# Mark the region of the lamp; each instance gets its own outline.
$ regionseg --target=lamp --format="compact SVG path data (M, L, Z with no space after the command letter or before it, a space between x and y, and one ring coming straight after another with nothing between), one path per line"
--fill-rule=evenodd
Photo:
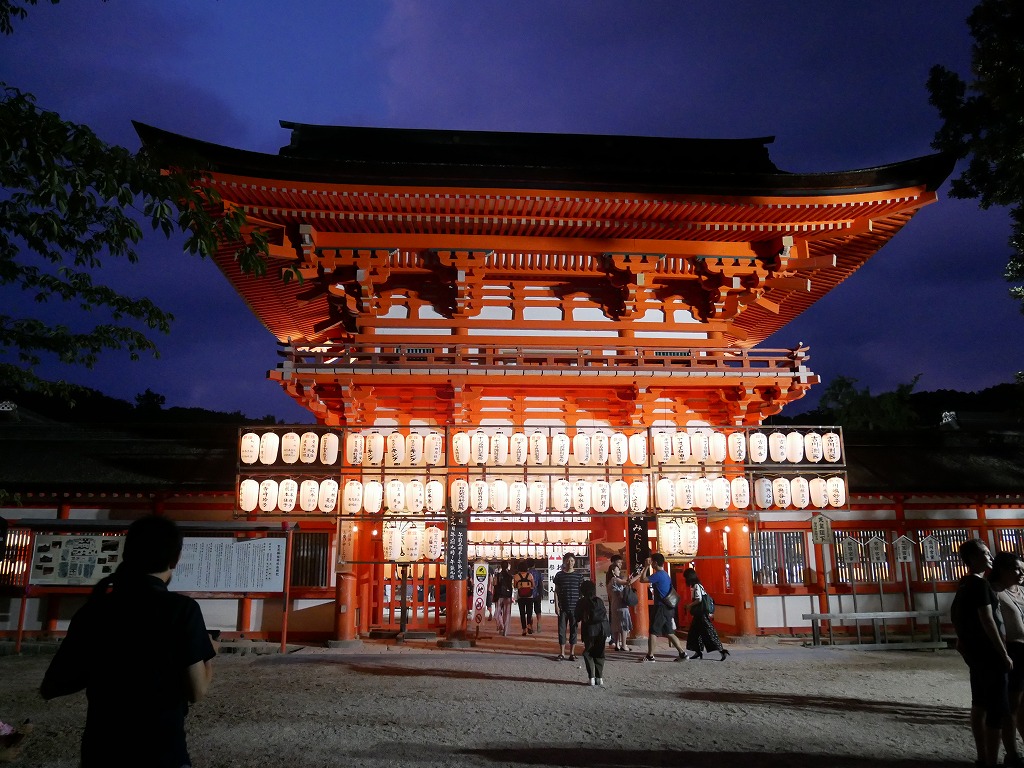
M415 514L423 512L425 503L425 491L423 481L414 478L405 484L405 507L408 512Z
M636 466L643 466L647 465L648 453L647 436L645 432L638 432L628 436L628 451L630 462Z
M409 434L406 440L406 449L410 466L419 466L423 463L424 455L424 439L421 434L414 432Z
M300 438L298 434L293 431L284 434L281 439L281 460L287 464L293 464L297 462L299 457Z
M260 437L256 433L250 432L242 435L240 440L239 455L241 462L245 464L253 464L259 459Z
M279 484L277 506L280 511L286 513L292 512L296 504L298 491L298 484L294 479L289 478L282 480Z
M578 465L586 465L591 462L592 452L592 444L590 436L583 432L577 431L572 440L572 451Z
M383 497L383 487L380 481L372 480L364 484L363 491L363 507L364 511L370 514L375 514L379 513L382 507Z
M470 457L471 439L465 432L458 432L452 436L452 458L455 464L464 466L469 464Z
M261 511L266 512L272 511L276 508L278 495L278 483L272 479L264 479L259 486L259 497L258 506Z
M444 508L445 502L445 495L443 483L436 479L432 479L425 484L424 489L425 504L428 512L435 514L439 512Z
M758 432L754 432L749 435L748 442L750 461L754 463L762 463L766 461L768 457L768 438L764 433Z
M251 512L255 510L258 504L260 491L259 484L253 478L247 478L242 481L239 486L239 506L242 511Z
M359 466L362 464L365 450L365 438L362 434L353 432L348 435L346 441L346 460L349 465L354 466ZM305 433L302 440L306 439Z
M406 506L405 493L405 487L403 482L397 479L392 479L387 482L385 486L385 502L387 510L394 513L399 513L405 511Z
M337 503L338 489L338 483L332 479L326 479L321 482L319 487L318 504L318 509L324 513L329 513L333 512Z
M596 480L591 485L591 504L594 511L600 514L607 512L611 504L611 494L610 483L605 480Z
M628 444L628 439L622 432L614 432L609 441L609 459L612 464L618 466L624 465L629 455Z
M431 466L435 466L441 463L444 443L444 438L440 433L434 432L429 432L424 439L424 454L427 464Z
M833 432L830 432L823 435L823 448L824 460L829 463L837 463L840 461L842 452L841 447L841 441L839 435Z
M509 452L512 459L512 463L517 466L525 466L529 452L529 441L525 434L521 433L514 433L510 439Z
M730 482L730 487L733 505L739 509L744 509L750 506L750 489L748 480L744 477L736 477Z
M552 463L557 466L567 466L570 454L570 438L563 432L557 432L552 436L551 447Z
M383 463L385 448L385 440L383 435L378 432L373 432L366 438L366 457L367 461L370 466L381 466Z
M786 435L780 432L773 432L768 439L769 456L774 463L782 463L786 461Z
M343 511L348 514L356 514L360 511L362 503L363 485L360 481L353 479L349 479L345 485L343 495Z
M492 436L490 440L490 463L493 465L502 466L507 462L509 454L509 439L507 435L499 432Z
M609 459L609 436L603 432L595 432L591 438L592 459L596 465L603 466L607 464Z
M548 448L547 437L541 431L537 430L529 436L529 455L531 463L537 465L546 465L548 457Z
M273 464L276 462L280 439L276 433L270 432L266 432L260 437L259 462L265 465Z
M462 478L453 480L450 486L450 495L452 511L460 514L464 513L468 510L470 502L470 489L468 481Z
M786 460L792 463L798 463L804 460L804 437L800 432L792 431L786 435Z
M299 487L299 505L301 510L305 512L311 512L317 509L319 497L319 485L317 481L310 479L302 481Z
M405 462L406 454L406 441L404 436L399 432L396 431L389 434L386 442L388 459L391 466L400 466Z
M747 450L746 440L742 432L733 432L728 435L727 441L728 445L728 455L731 461L738 462L744 462L746 458Z
M432 526L426 529L425 536L425 546L428 559L435 560L439 559L443 553L443 536L442 531L438 528Z
M509 503L509 490L508 483L504 480L500 479L496 479L491 481L489 488L490 504L492 509L496 512L503 512L508 509Z

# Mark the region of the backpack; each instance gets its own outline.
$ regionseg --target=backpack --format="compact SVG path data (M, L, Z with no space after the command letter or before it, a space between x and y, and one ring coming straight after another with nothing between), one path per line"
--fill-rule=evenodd
M708 616L713 616L715 611L715 606L713 598L706 591L701 600L701 605L704 613Z
M506 598L512 596L512 573L505 571L499 571L496 578L494 594L495 598Z
M517 578L516 583L517 593L519 598L532 598L534 590L534 586L532 578L532 574L527 573L527 578Z
M585 624L602 624L608 620L607 610L603 601L599 597L594 597L589 600L584 613L583 620Z

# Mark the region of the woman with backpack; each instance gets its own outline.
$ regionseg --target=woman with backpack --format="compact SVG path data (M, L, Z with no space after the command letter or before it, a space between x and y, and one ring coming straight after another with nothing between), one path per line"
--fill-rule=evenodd
M530 569L531 561L527 560L519 563L517 571L513 577L513 587L518 604L522 628L522 635L533 634L533 615L535 582L533 574Z
M494 603L495 628L498 634L508 636L513 591L512 586L512 576L509 561L502 561L492 580Z
M581 623L581 633L584 646L583 655L591 686L604 686L603 675L606 639L610 631L607 609L603 601L596 595L596 586L593 581L585 580L580 584L580 596L575 609L575 618Z
M730 653L724 647L711 621L714 609L713 601L704 588L695 570L691 568L684 572L684 579L691 591L691 600L688 609L692 617L687 639L687 650L695 652L691 659L702 659L705 648L710 651L715 650L720 651L723 662Z

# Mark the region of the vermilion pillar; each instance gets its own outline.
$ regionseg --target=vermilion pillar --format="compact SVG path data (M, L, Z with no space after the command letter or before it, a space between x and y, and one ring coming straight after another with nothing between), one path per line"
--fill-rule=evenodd
M466 580L451 580L447 581L446 600L447 624L447 636L449 640L466 638L467 629L467 608L466 604L467 592L467 585Z
M736 633L740 636L752 636L756 634L756 614L754 606L752 563L749 534L743 530L747 520L740 518L730 520L729 546L731 579L736 600L735 611Z

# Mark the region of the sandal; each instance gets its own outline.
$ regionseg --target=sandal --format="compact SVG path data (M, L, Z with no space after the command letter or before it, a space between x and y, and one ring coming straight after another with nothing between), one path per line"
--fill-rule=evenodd
M565 660L565 656L564 655L560 653L557 657L557 660L560 661Z
M574 654L570 654L569 659L571 661L575 661L577 660L577 656Z

